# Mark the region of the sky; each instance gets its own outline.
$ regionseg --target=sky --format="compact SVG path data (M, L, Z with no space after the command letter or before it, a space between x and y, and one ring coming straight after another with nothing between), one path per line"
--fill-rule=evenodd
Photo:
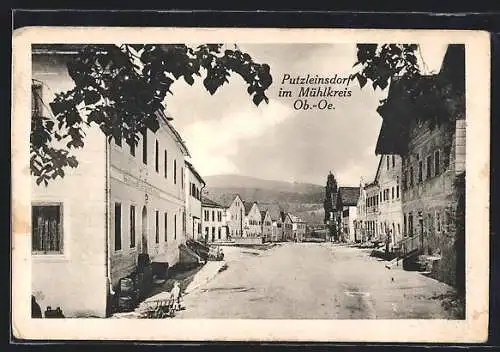
M340 185L357 187L362 177L365 182L373 180L379 159L375 154L375 147L382 120L376 111L380 100L386 97L388 90L373 89L369 83L362 90L355 79L346 87L351 90L351 96L328 98L336 110L297 110L292 106L297 98L298 85L281 84L284 75L296 76L317 75L321 77L346 77L355 72L356 52L355 44L238 44L239 49L248 53L257 63L266 63L270 66L273 83L267 92L269 102L255 106L246 90L247 86L241 77L234 75L212 96L204 89L201 78L191 87L181 80L175 82L171 88L173 94L166 102L168 113L174 118L173 123L185 141L191 155L193 163L202 176L225 174L236 174L273 180L305 182L323 185L330 170L334 173ZM445 47L426 49L422 44L420 56L427 71L437 72L441 63ZM293 91L293 98L277 96L280 88ZM330 85L334 89L344 90L345 85ZM307 98L309 102L318 101L322 98Z

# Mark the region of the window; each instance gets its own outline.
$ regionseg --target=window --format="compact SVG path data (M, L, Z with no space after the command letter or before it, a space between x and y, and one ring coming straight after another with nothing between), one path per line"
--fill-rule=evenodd
M220 241L221 237L221 229L219 226L218 231L218 238Z
M45 205L32 205L32 252L39 254L63 254L63 237L62 214L62 204L49 204Z
M177 178L177 163L175 159L173 162L173 178L174 184L176 184Z
M133 140L128 142L129 146L130 154L135 157L136 155L136 147L135 140Z
M157 139L155 142L155 171L158 172L159 172L159 143Z
M396 198L395 197L395 190L393 186L391 191L392 195L392 199Z
M186 230L186 215L184 210L182 213L182 226L183 234L185 234Z
M399 196L400 192L399 179L399 175L396 180L397 183L396 188L396 198L398 198L399 200L400 194Z
M204 210L204 221L209 221L209 212L208 210Z
M174 214L174 239L178 238L177 237L177 214Z
M212 221L215 221L215 212L216 211L212 210Z
M167 151L165 148L164 153L164 177L167 178L168 176L168 158Z
M436 215L436 228L437 232L441 232L441 217L439 212L437 212Z
M401 233L400 223L398 223L397 226L397 232L399 236Z
M40 117L42 114L42 108L43 104L42 95L42 85L40 84L33 84L32 87L32 116L35 117Z
M201 223L198 223L198 234L201 234Z
M134 248L135 246L136 235L135 230L135 206L131 204L130 209L130 248Z
M115 203L115 229L114 233L115 243L115 251L121 250L122 246L121 237L121 203Z
M205 227L205 235L208 235L209 231L209 227Z
M423 166L422 161L419 161L418 164L418 183L421 183L423 180L422 175L423 177L423 169L422 171Z
M432 155L428 155L426 159L426 179L428 179L432 177Z
M159 243L159 210L155 211L155 243Z
M168 214L166 211L164 214L164 241L167 242L168 240Z
M413 185L413 167L410 167L409 182L409 187L412 187Z
M395 157L396 156L392 155L392 165L393 169L395 166Z
M411 235L413 235L413 216L410 212L410 214L408 214L408 233Z
M440 153L438 149L434 154L434 173L436 176L440 174Z
M145 130L142 133L143 138L142 140L142 144L143 148L142 153L143 164L147 164L147 144L148 144L147 139L147 129L143 129Z
M387 170L389 170L389 156L387 156L386 159Z

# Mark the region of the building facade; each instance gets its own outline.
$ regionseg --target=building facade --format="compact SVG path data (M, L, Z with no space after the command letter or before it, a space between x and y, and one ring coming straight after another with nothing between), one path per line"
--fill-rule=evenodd
M262 234L262 237L264 241L268 242L272 241L273 227L273 222L272 220L270 211L266 210L262 210L261 213Z
M354 229L355 231L355 237L359 239L362 242L368 242L367 228L366 230L367 224L367 194L363 180L361 180L359 190L359 197L357 203L356 217Z
M297 242L301 242L304 240L306 233L306 224L303 220L296 216L292 215L290 215L290 216L292 223L292 236L293 240Z
M158 110L157 117L161 128L155 133L145 130L137 145L129 145L123 141L109 142L97 126L85 128L85 147L73 151L79 163L77 168L68 170L62 179L55 179L46 186L37 184L33 178L32 185L32 292L43 311L48 306L59 306L67 317L90 316L105 317L109 312L109 297L115 293L120 279L128 275L136 269L139 253L147 253L153 261L175 265L179 260L179 247L185 240L185 194L183 178L184 158L189 155L184 143L164 112ZM67 64L78 51L70 48L52 48L48 46L34 46L32 56L33 94L32 105L33 119L49 115L45 108L53 99L55 94L72 88L74 84L68 74Z
M375 181L365 185L366 195L366 218L364 227L366 231L368 241L380 241L379 230L379 216L380 212L379 207L379 187L376 181Z
M361 240L356 238L355 223L357 216L357 204L359 196L359 187L338 187L338 194L336 198L335 217L337 220L337 225L340 230L340 240L348 242L355 242Z
M262 224L261 213L257 203L255 202L244 202L245 215L245 219L243 231L243 237L248 238L262 238Z
M464 263L465 253L464 241L465 173L465 52L464 44L449 45L443 60L440 72L435 75L421 77L418 83L423 92L419 99L437 102L430 111L416 111L410 103L405 105L405 94L409 89L407 82L396 81L391 84L387 102L380 112L383 121L377 144L377 153L382 154L399 154L402 160L402 194L403 232L404 236L413 238L421 254L432 254L440 259L433 268L432 275L438 279L459 287L465 280L465 264L458 266L457 262ZM440 93L437 87L446 92L446 100L435 96ZM419 106L425 106L423 101Z
M203 211L202 224L204 238L207 242L212 243L216 242L227 241L226 209L221 205L214 201L208 198L204 197L202 199L202 213Z
M229 230L228 235L231 239L234 239L243 237L243 230L245 218L245 211L244 204L240 196L237 194L229 206L227 210L227 225Z
M293 240L293 222L289 213L282 212L282 221L283 235L282 240L285 241L289 241Z
M401 185L401 156L393 154L391 155L381 155L375 179L379 187L379 228L380 240L384 241L389 240L390 248L397 244L402 239L403 227L402 194Z
M202 239L202 191L205 186L205 182L198 172L190 162L185 161L185 189L186 193L185 197L186 201L186 238L189 239L198 240Z

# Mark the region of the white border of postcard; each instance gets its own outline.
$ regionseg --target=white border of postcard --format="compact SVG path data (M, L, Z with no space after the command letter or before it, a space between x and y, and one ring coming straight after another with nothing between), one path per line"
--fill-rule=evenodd
M349 342L486 342L488 329L489 261L489 177L490 95L490 45L488 33L475 31L421 30L292 29L177 28L31 27L16 30L13 35L12 134L12 323L14 336L21 339L74 340L86 339L181 341L300 341ZM66 43L141 43L145 42L180 43L201 42L214 43L334 43L383 43L387 42L416 43L466 43L467 140L466 147L466 276L466 320L223 320L195 319L133 320L123 319L30 319L31 274L30 217L30 175L29 171L31 43Z

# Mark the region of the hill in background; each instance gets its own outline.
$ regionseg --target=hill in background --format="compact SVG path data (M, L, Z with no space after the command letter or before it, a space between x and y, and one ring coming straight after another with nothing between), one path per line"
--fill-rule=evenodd
M245 201L255 201L264 206L278 203L283 210L300 217L305 221L311 224L322 224L324 216L323 204L324 194L324 187L322 186L308 183L267 180L251 177L238 175L215 175L204 177L207 185L204 191L205 195L223 205L228 206L237 194Z

